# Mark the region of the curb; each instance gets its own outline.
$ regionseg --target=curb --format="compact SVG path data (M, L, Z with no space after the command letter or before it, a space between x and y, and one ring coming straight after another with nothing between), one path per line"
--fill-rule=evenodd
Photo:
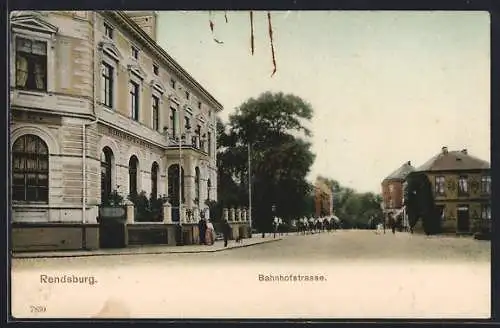
M43 255L25 256L23 255L19 256L12 253L11 258L16 259L25 259L46 258L44 259L53 258L68 258L85 257L108 256L117 256L144 255L150 255L173 254L183 254L206 253L212 253L226 251L234 249L255 246L259 245L278 241L282 240L281 238L277 239L267 240L262 242L244 245L233 246L229 246L225 248L217 249L200 250L184 251L152 251L136 253L132 252L126 252L122 253L118 252L114 253L93 253L73 255L57 255L51 256Z

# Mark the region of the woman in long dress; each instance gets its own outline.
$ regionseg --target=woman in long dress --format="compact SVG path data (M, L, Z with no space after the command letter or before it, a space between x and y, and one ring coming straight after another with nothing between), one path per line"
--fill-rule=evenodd
M206 231L205 240L207 245L213 245L215 240L215 232L213 224L209 219L207 222L207 227Z

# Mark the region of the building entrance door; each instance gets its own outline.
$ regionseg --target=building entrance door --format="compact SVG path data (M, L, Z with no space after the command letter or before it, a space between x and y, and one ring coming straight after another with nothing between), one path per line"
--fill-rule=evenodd
M468 233L470 230L469 205L460 205L457 209L457 232Z

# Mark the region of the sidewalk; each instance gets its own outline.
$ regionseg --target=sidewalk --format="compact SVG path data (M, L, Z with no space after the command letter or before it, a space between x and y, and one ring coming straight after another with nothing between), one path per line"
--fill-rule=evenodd
M180 246L158 245L130 246L126 248L116 249L81 250L69 251L54 251L32 252L12 252L12 258L54 258L77 257L102 256L133 255L175 254L192 253L207 253L216 252L245 247L267 243L282 240L284 236L273 238L272 234L266 234L265 239L259 234L254 234L252 238L248 239L244 239L238 244L234 240L230 240L226 248L222 240L216 241L212 246L202 245L192 245Z

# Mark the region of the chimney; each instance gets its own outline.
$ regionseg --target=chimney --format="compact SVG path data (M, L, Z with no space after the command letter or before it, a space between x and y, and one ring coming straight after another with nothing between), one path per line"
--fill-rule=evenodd
M442 148L442 154L447 154L448 152L448 147L444 146Z
M147 34L156 42L157 19L157 15L155 11L125 11L126 14Z
M466 155L468 154L468 153L467 149L462 149L461 152Z
M411 161L408 161L407 164L409 166L411 166Z

